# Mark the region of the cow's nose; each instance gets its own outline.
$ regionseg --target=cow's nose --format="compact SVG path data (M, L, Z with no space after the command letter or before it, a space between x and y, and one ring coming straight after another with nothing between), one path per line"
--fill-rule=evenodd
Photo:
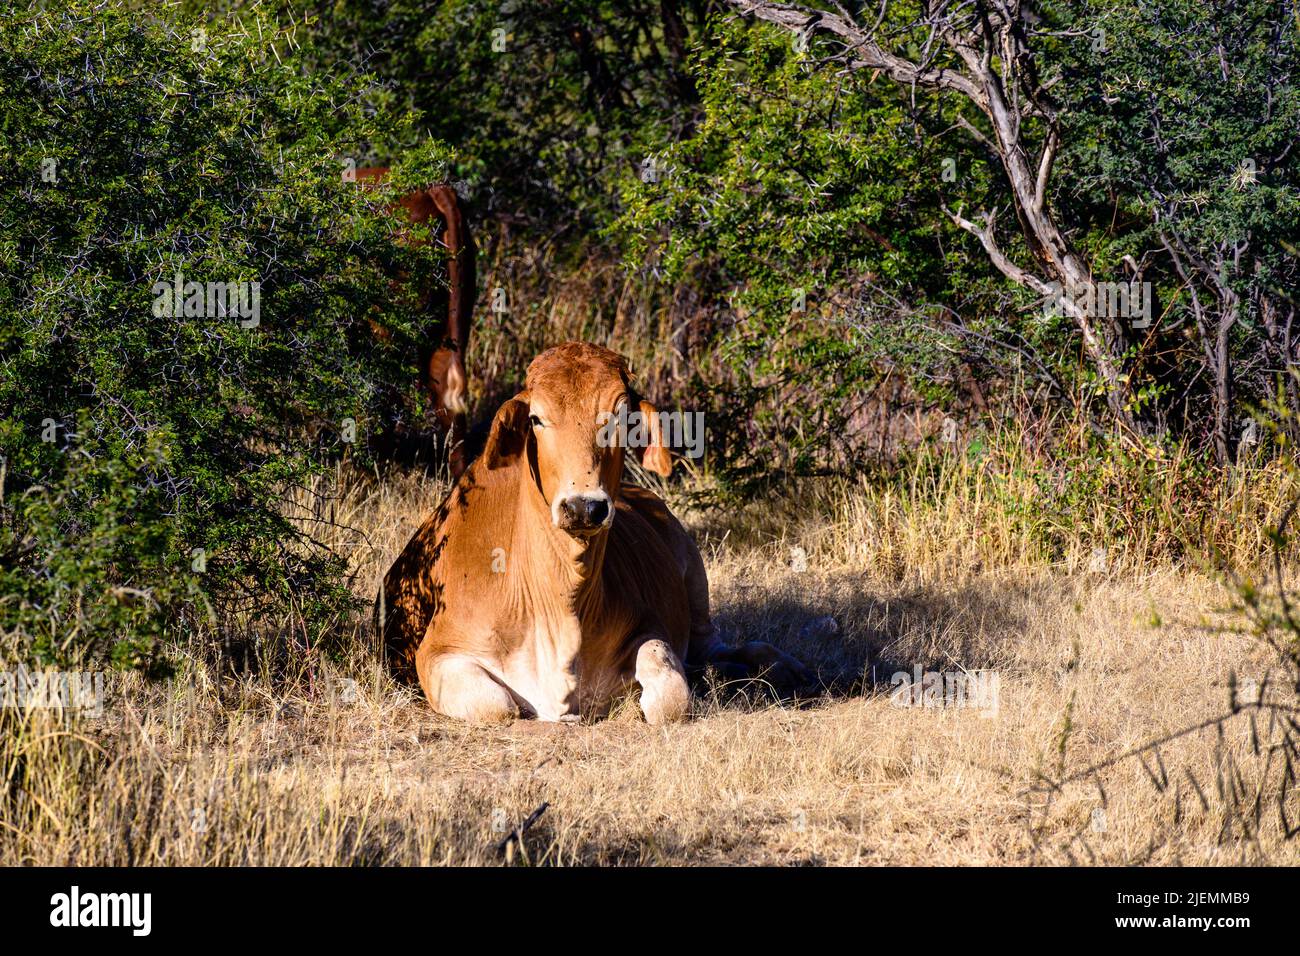
M606 525L610 517L610 500L607 494L602 492L598 494L581 494L568 496L560 501L557 511L557 525L563 530L594 530Z

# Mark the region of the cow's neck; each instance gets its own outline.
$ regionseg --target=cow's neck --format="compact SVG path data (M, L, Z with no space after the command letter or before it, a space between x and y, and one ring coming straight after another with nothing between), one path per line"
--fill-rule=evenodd
M521 556L530 579L537 575L548 583L543 601L553 612L586 620L598 611L601 595L599 582L609 531L602 531L587 538L577 538L554 527L549 506L534 484L529 481L527 491L520 496L520 519L516 524L516 553Z
M583 699L582 672L584 637L604 616L600 577L608 532L603 532L588 539L575 539L553 527L550 510L534 483L529 480L521 490L509 565L513 570L508 604L526 640L517 664L530 691L525 696L538 715L551 720L574 712L575 700Z

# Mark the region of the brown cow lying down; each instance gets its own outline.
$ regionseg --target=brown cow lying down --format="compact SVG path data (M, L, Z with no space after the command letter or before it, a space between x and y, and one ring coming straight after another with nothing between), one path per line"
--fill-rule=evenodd
M499 721L527 715L558 722L605 715L614 701L638 683L641 709L650 724L682 719L688 711L689 691L683 664L719 663L733 677L738 669L785 683L807 682L812 675L795 660L764 643L729 649L718 639L710 619L708 585L702 559L690 537L657 495L622 482L625 449L598 440L602 421L622 405L649 418L650 441L643 451L644 466L666 476L671 466L654 407L635 395L624 358L594 344L570 343L543 352L529 367L525 389L498 409L484 451L412 539L386 575L378 602L388 659L398 677L418 680L431 707L440 714L475 721Z

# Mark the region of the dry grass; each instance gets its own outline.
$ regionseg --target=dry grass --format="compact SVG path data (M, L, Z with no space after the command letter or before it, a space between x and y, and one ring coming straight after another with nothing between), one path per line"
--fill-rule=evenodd
M103 718L69 729L47 713L30 711L5 756L36 784L0 827L0 864L203 864L496 863L503 831L548 804L511 861L550 864L610 863L963 864L1051 862L1300 863L1297 841L1282 840L1273 808L1251 835L1234 822L1213 782L1238 769L1242 787L1276 786L1276 772L1253 758L1244 719L1178 739L1159 751L1171 785L1160 793L1137 759L1124 760L1045 798L1039 774L1057 778L1225 710L1229 672L1261 676L1277 662L1251 640L1207 627L1227 594L1205 574L1167 566L1140 571L1117 556L1106 572L1051 564L995 528L964 529L957 504L925 510L843 486L820 493L815 519L803 518L804 498L728 516L690 515L709 564L717 620L728 634L779 642L831 673L875 673L876 687L791 708L707 696L686 725L651 730L630 705L604 723L574 727L522 722L503 728L475 728L439 718L380 674L360 632L343 660L305 659L301 679L277 682L255 675L217 680L196 665L176 684L150 688L129 678ZM335 544L352 555L358 592L371 596L383 570L442 491L440 483L411 478L355 483L333 506ZM946 670L993 668L1001 678L997 710L898 707L888 693L889 674L915 663Z

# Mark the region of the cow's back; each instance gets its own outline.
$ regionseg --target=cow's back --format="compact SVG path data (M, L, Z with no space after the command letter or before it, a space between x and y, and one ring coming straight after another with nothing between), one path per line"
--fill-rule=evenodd
M692 537L672 513L665 502L651 491L638 486L624 485L621 491L621 497L626 506L637 513L655 533L671 557L672 565L684 587L692 658L696 659L716 639L710 612L710 600L707 575L702 557Z
M424 521L386 573L376 602L376 623L381 632L384 658L392 676L402 684L416 683L415 657L425 629L441 600L440 590L436 585L434 571L447 511L445 502Z
M684 529L672 515L663 501L651 492L637 486L623 485L615 519L612 524L603 567L606 593L621 603L633 604L655 616L666 631L665 636L678 655L685 655L690 633L691 609L686 583L689 554L695 548Z

